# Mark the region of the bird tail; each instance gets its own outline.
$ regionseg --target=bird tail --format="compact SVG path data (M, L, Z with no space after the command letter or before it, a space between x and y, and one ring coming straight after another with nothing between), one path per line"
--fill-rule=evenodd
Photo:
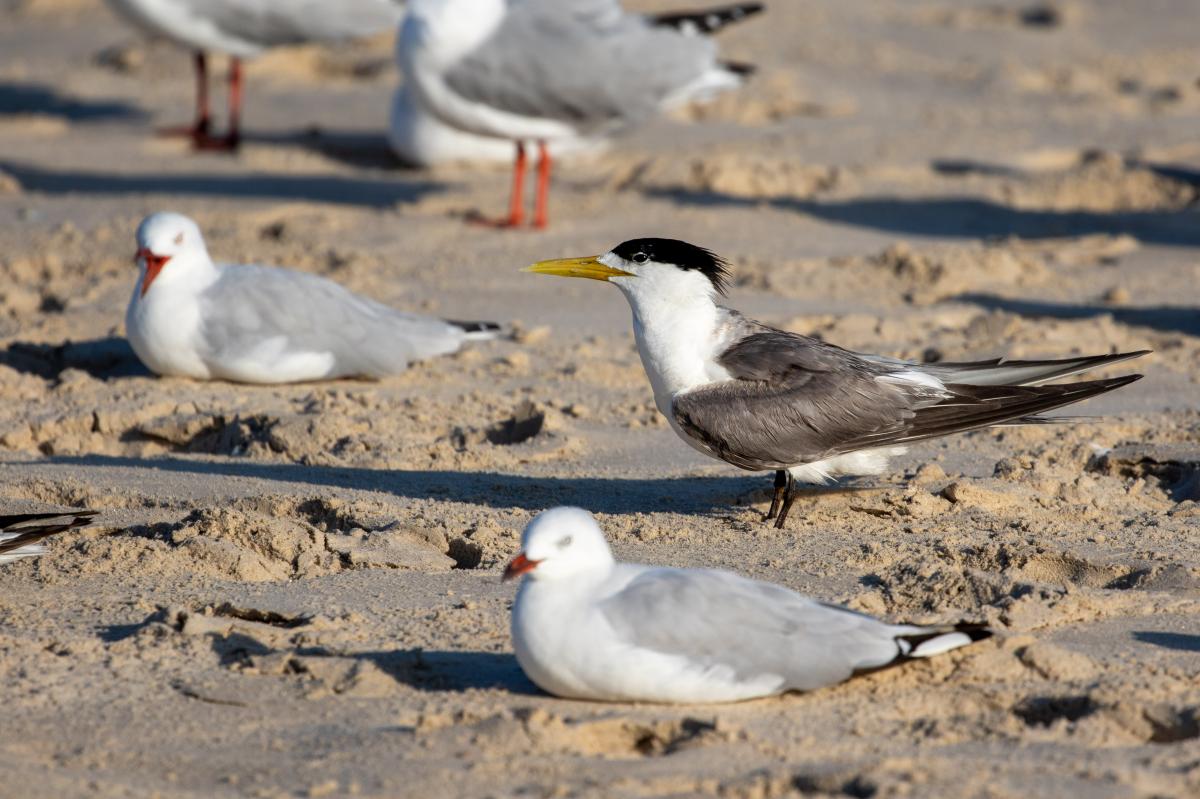
M444 320L449 324L459 328L464 331L466 340L488 340L495 339L502 330L502 326L496 322L478 321L466 321Z
M920 369L944 382L978 386L987 385L1035 386L1056 379L1070 376L1140 357L1149 353L1149 349L1132 352L1054 360L996 360L972 362L921 364Z
M98 511L78 510L65 513L41 513L6 515L0 515L0 564L27 557L33 557L43 554L45 550L42 540L57 533L86 526Z
M688 35L712 35L729 25L742 21L763 11L765 7L762 3L748 2L726 6L651 15L647 18L651 24L657 27L669 27Z

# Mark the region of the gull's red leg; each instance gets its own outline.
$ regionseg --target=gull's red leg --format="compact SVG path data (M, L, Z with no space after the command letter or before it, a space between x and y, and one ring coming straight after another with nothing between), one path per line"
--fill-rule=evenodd
M195 52L194 57L194 71L196 79L196 98L194 123L190 126L178 126L159 129L158 136L185 136L198 143L207 138L211 124L209 100L207 65L206 57L203 52Z
M242 64L239 58L233 57L230 61L228 81L228 89L229 127L227 135L223 137L216 137L205 135L196 139L196 149L235 152L240 144L240 121L242 105L243 77Z
M526 150L523 143L518 141L516 145L509 213L507 219L493 220L474 216L468 219L469 223L501 228L514 228L522 225L524 217L524 181L527 164Z
M533 226L539 229L545 228L548 223L548 201L549 185L552 162L546 143L542 140L539 144L539 155L535 207Z

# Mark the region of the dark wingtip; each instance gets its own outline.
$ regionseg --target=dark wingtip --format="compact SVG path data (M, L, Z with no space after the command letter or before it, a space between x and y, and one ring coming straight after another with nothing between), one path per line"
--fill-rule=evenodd
M994 636L995 632L984 624L980 623L960 623L954 626L954 631L967 635L972 642L976 642L988 639Z
M453 325L469 333L499 332L503 327L498 323L485 321L468 321L444 320L449 324Z
M720 63L724 69L742 78L748 78L756 74L758 67L755 65L742 62L724 61Z

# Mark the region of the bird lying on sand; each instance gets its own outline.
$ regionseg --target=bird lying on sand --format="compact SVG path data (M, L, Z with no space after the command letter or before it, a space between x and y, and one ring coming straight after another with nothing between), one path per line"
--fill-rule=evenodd
M524 530L521 550L504 571L506 579L525 575L512 609L511 630L517 660L528 677L543 690L562 697L608 701L694 703L738 701L793 691L807 691L840 682L854 675L944 653L992 635L979 625L922 626L889 624L851 610L813 600L783 587L716 570L665 568L615 562L601 530L589 512L561 506L538 515Z
M242 60L253 57L272 47L313 42L324 42L363 37L395 28L404 14L403 0L203 0L108 0L109 5L120 15L138 27L195 52L196 90L196 115L192 126L165 132L189 136L197 148L235 150L240 142L240 121L242 102ZM207 55L210 51L232 56L229 75L229 130L225 137L212 136L208 96Z
M139 275L125 316L128 339L141 361L156 374L252 383L286 383L344 377L379 378L404 371L410 362L455 352L467 341L493 338L499 326L490 322L457 322L402 312L354 293L323 277L278 267L213 263L198 227L190 218L174 213L157 213L141 221L137 233Z
M699 14L685 14L673 24L659 24L639 14L626 13L615 0L410 0L397 45L398 61L415 100L449 126L475 135L507 139L516 145L509 217L496 224L515 228L524 222L523 192L527 142L539 143L534 227L547 224L551 153L562 142L607 135L646 121L663 110L740 86L752 68L719 60L714 41L693 33L713 30L761 10L761 4L749 3Z
M391 148L402 161L412 166L425 167L451 162L507 162L513 158L513 144L511 139L477 133L452 126L418 100L410 84L404 83L397 90L393 99L388 138ZM730 25L740 22L762 11L762 4L753 2L698 9L681 10L666 13L645 15L643 19L651 26L667 28L687 35L706 36L713 35ZM599 134L556 139L554 143L554 157L597 152L606 148L611 140L607 135Z
M1092 381L1044 385L1050 381L1145 355L1146 351L1039 361L991 361L923 364L846 350L817 339L773 328L720 305L729 274L726 262L708 250L678 240L646 238L626 241L602 256L544 261L527 268L530 272L609 281L620 289L631 306L636 343L658 407L684 442L705 454L750 471L776 470L774 497L767 517L782 528L795 497L795 482L825 483L840 475L879 475L904 444L995 425L1055 421L1039 414L1110 391L1140 379L1137 374Z
M41 556L45 552L44 539L58 533L87 526L98 512L89 510L72 510L61 513L35 513L0 515L0 564L6 563L25 558Z

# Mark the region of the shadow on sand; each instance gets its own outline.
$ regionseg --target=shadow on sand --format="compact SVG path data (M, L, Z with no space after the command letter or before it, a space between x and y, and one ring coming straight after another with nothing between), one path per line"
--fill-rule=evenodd
M1027 317L1069 320L1111 315L1116 322L1132 326L1145 327L1165 332L1174 332L1192 336L1200 336L1200 309L1178 306L1160 306L1135 308L1100 305L1082 305L1007 298L995 295L979 293L967 293L952 297L950 301L975 304L987 309L1004 311Z
M445 190L445 184L431 181L407 179L393 174L373 178L330 175L287 175L253 172L241 172L234 174L125 174L97 171L54 171L23 163L0 161L0 170L14 177L25 191L54 195L78 194L103 196L133 194L161 194L212 197L300 200L338 204L385 208L401 203L417 202L427 195Z
M17 341L0 350L0 364L22 373L34 375L46 379L58 379L66 369L80 369L96 379L103 379L152 375L142 364L124 337L108 337L76 342L68 341L58 344L25 342Z
M54 88L39 84L0 83L0 115L34 114L55 117L75 122L93 122L111 120L124 120L144 118L146 113L135 106L116 100L91 100L74 98L61 94Z
M1132 634L1134 639L1140 642L1160 647L1179 651L1200 653L1200 635L1167 632L1149 631L1136 631Z

